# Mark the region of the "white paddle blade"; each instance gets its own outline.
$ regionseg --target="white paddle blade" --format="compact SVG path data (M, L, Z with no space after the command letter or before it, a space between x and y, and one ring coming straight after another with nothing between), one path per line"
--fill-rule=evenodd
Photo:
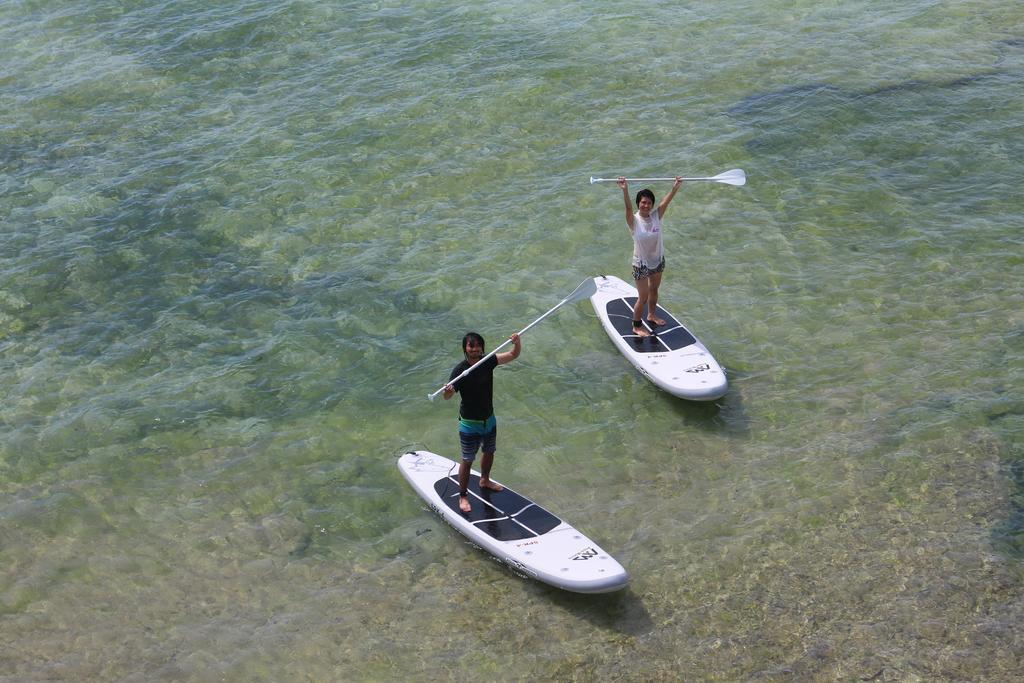
M596 292L596 284L593 278L584 281L568 296L523 329L518 333L521 335L553 313L565 304L577 301L583 298L588 298Z
M597 290L597 284L593 278L589 278L581 283L566 299L565 302L577 301L585 298L589 298L595 294Z
M746 173L741 169L732 169L715 176L709 179L711 180L736 186L743 186L746 182Z

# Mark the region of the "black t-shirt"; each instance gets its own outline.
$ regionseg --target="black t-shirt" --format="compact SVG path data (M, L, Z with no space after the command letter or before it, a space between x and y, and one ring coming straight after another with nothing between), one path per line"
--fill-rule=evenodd
M498 366L497 355L492 355L482 362L471 372L460 380L452 384L455 389L461 395L460 417L469 420L487 420L493 413L493 369ZM472 365L465 360L455 366L449 378L449 382Z

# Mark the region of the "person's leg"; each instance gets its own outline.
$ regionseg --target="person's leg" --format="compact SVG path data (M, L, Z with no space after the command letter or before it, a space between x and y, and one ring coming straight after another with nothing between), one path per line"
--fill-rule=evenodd
M459 431L462 458L459 467L459 508L464 513L469 513L471 509L468 493L471 467L481 442L480 434Z
M485 488L495 491L501 491L504 487L501 485L490 481L490 472L493 464L496 447L496 425L488 434L483 437L482 448L483 454L481 460L481 465L480 470L481 472L480 485L481 490Z
M472 461L468 461L464 459L460 462L459 473L459 502L460 510L464 513L469 513L472 509L468 497L468 486Z
M500 484L491 481L489 476L491 467L494 459L494 452L484 452L481 459L481 468L480 489L486 488L495 491L502 491L504 487Z
M647 298L648 315L647 319L653 326L658 325L664 325L666 321L657 315L656 309L657 305L659 288L662 280L662 272L651 273L648 279L649 287L648 300Z
M650 335L641 323L644 307L648 300L650 292L650 276L635 279L635 283L638 291L638 297L633 309L633 333L640 337L646 337Z

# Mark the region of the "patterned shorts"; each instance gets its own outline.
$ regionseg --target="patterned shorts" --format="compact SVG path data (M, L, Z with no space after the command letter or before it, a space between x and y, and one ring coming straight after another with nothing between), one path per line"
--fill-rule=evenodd
M633 265L632 269L634 280L640 280L648 277L653 274L663 272L665 268L665 259L663 256L658 266L652 269L645 264L637 265Z
M460 419L459 434L462 457L462 461L474 462L478 449L486 453L494 453L496 449L496 420L493 415L484 421Z

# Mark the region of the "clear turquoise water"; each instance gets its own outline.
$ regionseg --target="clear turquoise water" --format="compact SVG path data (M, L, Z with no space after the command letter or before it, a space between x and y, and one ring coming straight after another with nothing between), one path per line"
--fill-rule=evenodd
M1013 2L704 3L697 6L540 3L113 2L16 2L0 5L0 217L0 680L891 680L1012 680L1022 676L1018 631L1024 617L1024 257L1024 202L1018 189L1024 134L1024 8ZM454 404L426 401L458 359L458 338L471 327L495 343L548 310L588 275L628 275L629 244L615 187L588 184L590 175L711 175L736 166L747 170L749 185L686 184L666 217L669 264L661 299L693 327L730 373L731 392L715 405L689 404L662 394L619 357L585 302L561 310L525 336L523 357L498 373L499 452L495 475L583 528L632 571L631 588L615 596L575 596L516 578L427 514L395 469L395 456L412 447L454 452Z

